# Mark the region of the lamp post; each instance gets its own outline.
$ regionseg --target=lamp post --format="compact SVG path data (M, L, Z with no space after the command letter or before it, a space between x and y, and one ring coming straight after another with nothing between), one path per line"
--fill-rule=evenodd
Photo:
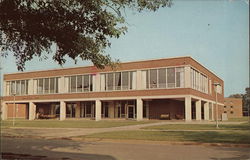
M218 105L217 92L217 86L220 86L220 84L216 82L212 84L215 86L216 100L216 128L219 128L218 119Z
M13 93L14 99L13 113L13 128L15 124L15 115L16 111L15 100L15 95L17 94Z

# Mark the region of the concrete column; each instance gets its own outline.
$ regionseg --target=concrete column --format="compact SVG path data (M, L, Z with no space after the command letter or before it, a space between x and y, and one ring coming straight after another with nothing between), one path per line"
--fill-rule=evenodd
M94 84L93 91L99 92L101 88L100 86L101 84L101 77L99 73L98 73L94 76L93 77L93 82Z
M136 102L137 106L136 104L137 110L137 121L143 120L143 102L141 98L137 98Z
M60 101L60 120L65 120L66 118L66 103L64 101Z
M29 102L29 120L34 120L36 117L36 106L33 102Z
M2 113L1 114L1 118L2 120L6 120L7 118L7 116L8 108L6 103L2 103L2 108L1 109Z
M100 100L96 100L95 103L95 120L97 121L101 120L101 101Z
M142 89L142 75L141 70L137 70L136 73L137 77L136 78L137 83L136 81L136 89L138 90Z
M187 88L191 88L191 81L190 70L190 66L185 66L184 69L184 74L185 80L184 85L185 83L184 87Z
M201 100L199 100L195 102L196 114L196 120L201 120Z
M212 118L213 122L215 119L214 115L215 117L214 110L215 112L215 107L214 103L210 102L212 110Z
M192 115L191 112L192 114L191 109L192 109L191 104L191 96L186 96L185 99L185 120L187 121L191 121L192 119Z
M209 104L207 101L204 105L204 120L209 120Z

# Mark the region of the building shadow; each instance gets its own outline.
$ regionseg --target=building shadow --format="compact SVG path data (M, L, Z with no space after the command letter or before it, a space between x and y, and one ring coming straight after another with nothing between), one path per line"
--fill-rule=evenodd
M9 158L7 159L11 159L11 157L15 157L12 159L18 159L17 157L19 156L19 158L24 160L28 159L43 160L50 160L52 159L65 160L117 160L113 156L100 154L97 153L95 154L84 153L84 150L85 146L90 145L94 145L93 143L89 142L79 142L68 140L51 140L41 139L21 138L2 138L3 142L2 150L4 156Z
M227 147L218 147L217 149L224 152L226 151L227 153L227 151L230 152L235 152L235 156L231 157L221 158L220 156L220 158L212 156L209 158L212 160L250 160L250 148L243 148Z

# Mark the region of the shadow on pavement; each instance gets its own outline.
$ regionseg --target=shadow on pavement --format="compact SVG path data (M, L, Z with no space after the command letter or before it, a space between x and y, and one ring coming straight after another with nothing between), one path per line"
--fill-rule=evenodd
M223 158L219 157L221 158L217 158L212 156L210 159L213 160L250 160L250 148L236 148L226 147L222 147L217 149L220 150L224 152L226 151L227 153L227 151L230 152L234 152L235 154L235 156L231 157Z
M54 159L59 160L78 160L76 159L83 160L115 160L117 159L109 155L95 154L84 153L84 145L92 145L91 142L75 142L68 140L50 140L40 139L18 138L12 139L10 138L3 138L3 158L5 157L9 159L21 159L50 160Z

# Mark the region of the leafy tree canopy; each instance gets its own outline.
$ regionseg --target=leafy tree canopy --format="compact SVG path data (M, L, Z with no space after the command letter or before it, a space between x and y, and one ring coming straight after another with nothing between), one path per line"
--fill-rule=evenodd
M155 11L161 7L171 6L173 0L0 0L0 46L2 50L2 56L7 56L7 53L13 53L15 57L18 70L25 70L25 63L33 58L34 56L43 57L42 52L44 51L49 54L52 54L51 45L55 44L57 49L55 53L53 53L53 59L61 65L65 63L65 56L72 58L75 62L79 59L92 61L95 66L99 68L103 68L106 66L112 66L115 62L110 56L104 53L104 49L110 46L109 38L118 38L125 33L127 29L124 17L124 10L128 8L140 12L144 10Z

